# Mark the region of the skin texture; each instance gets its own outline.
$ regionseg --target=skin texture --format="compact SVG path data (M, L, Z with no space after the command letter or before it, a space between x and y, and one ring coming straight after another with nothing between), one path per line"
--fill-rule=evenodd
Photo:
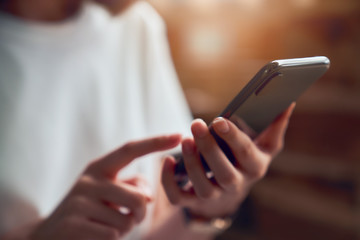
M183 139L178 134L153 138L130 142L111 153L93 162L87 167L61 203L50 216L25 226L20 226L2 238L7 240L20 239L44 240L49 239L93 239L109 240L121 238L145 217L147 204L154 200L157 208L165 214L153 220L156 224L145 239L197 239L213 239L212 235L195 233L185 227L181 211L181 207L188 207L195 214L208 218L225 216L234 213L248 193L254 183L261 179L265 174L273 158L283 147L284 136L291 113L295 105L293 104L282 114L258 137L253 141L233 124L227 120L220 118L214 119L213 126L217 134L227 142L237 160L237 165L233 166L228 160L216 144L205 123L197 118L190 126L194 137ZM148 193L145 181L139 176L121 181L116 180L115 176L130 162L143 155L157 151L173 148L181 142L185 165L193 186L186 191L179 188L174 179L174 159L170 156L165 158L161 176L161 182L163 187L156 199ZM24 19L47 22L62 21L76 14L83 3L83 0L34 0L30 1L18 0L1 0L0 9ZM97 0L112 9L120 8L116 11L121 11L132 1ZM214 181L209 180L206 176L198 158L201 152L214 174Z
M193 185L188 191L184 191L177 186L174 176L174 159L170 156L165 158L162 173L162 182L164 194L160 193L157 199L157 208L166 213L162 218L153 219L157 224L145 237L145 239L194 239L199 240L211 239L215 237L206 233L201 234L193 232L185 227L181 211L181 207L189 207L193 213L206 218L221 217L234 213L248 193L252 185L264 176L272 159L283 148L283 140L290 116L295 104L293 104L274 121L258 138L253 141L233 124L227 120L220 118L214 119L213 126L217 134L227 142L237 159L238 164L235 168L228 160L216 144L205 123L198 119L192 123L191 128L194 137L181 140L180 134L158 137L130 142L111 153L91 163L85 170L69 193L55 211L47 218L39 222L15 230L3 238L7 240L20 239L42 240L49 239L97 239L108 240L119 239L131 230L133 226L141 222L146 215L146 206L153 198L146 190L146 184L139 176L123 181L119 181L114 178L120 170L136 158L152 152L173 148L181 142L185 164L190 179ZM200 153L204 156L214 175L216 182L207 179L199 158ZM121 212L118 207L126 207L130 213ZM172 205L166 203L165 194Z
M204 218L223 217L234 213L247 195L254 183L263 178L273 158L283 147L285 132L292 112L295 107L295 102L283 113L261 134L253 141L243 132L230 122L224 119L214 119L213 125L217 134L225 140L232 149L238 163L236 167L232 165L217 146L205 123L201 119L194 120L191 127L194 137L181 140L186 170L193 185L187 192L179 188L174 179L174 159L170 156L165 158L161 178L163 189L158 193L154 224L151 231L147 236L146 240L165 239L180 240L184 239L201 240L215 239L213 235L206 233L193 232L184 223L181 207L188 207L194 215ZM199 153L203 155L214 174L214 180L210 180L205 177L205 172L200 164Z
M179 188L174 180L174 167L175 163L172 157L166 157L162 175L162 181L168 198L172 204L190 208L194 214L209 218L229 215L235 212L253 184L265 176L266 172L273 157L280 152L283 147L283 140L289 118L296 104L293 104L281 115L257 138L253 141L243 132L236 127L232 122L223 118L216 118L212 124L216 132L230 147L237 161L236 166L232 165L218 146L205 123L198 119L193 122L191 128L194 137L182 140L182 148L185 166L193 186L189 190L185 191ZM200 153L203 155L214 175L215 182L207 178L200 161Z
M158 151L170 149L180 143L181 136L177 134L130 142L111 153L91 163L81 176L72 189L55 211L48 218L44 220L30 233L31 239L95 239L117 239L131 230L133 226L141 222L145 216L147 203L151 202L153 197L146 190L146 185L143 179L136 177L123 181L116 181L115 178L117 173L128 164L135 159L146 154ZM126 207L130 213L123 213L119 211L119 207Z

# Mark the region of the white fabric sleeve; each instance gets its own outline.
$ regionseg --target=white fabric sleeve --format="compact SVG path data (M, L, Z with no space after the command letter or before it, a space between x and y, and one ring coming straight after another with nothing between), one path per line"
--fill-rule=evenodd
M181 133L185 136L190 136L190 125L192 120L192 116L183 93L183 90L179 82L171 56L164 22L154 9L147 2L139 2L129 11L136 11L140 14L134 14L127 31L131 33L131 41L134 46L139 46L142 48L131 52L137 54L126 61L127 66L131 68L136 64L141 64L142 73L138 73L137 79L140 79L141 90L136 99L144 102L139 105L147 107L143 111L147 134L152 136L162 134ZM151 160L160 160L159 154L148 156L136 161L140 169L151 179L158 179L160 172L160 161L155 162ZM143 229L149 229L151 219L149 217L142 223ZM127 239L137 239L130 234ZM175 151L179 151L178 147ZM146 230L141 233L144 234Z
M143 38L145 51L144 68L145 66L144 79L144 84L147 91L145 98L150 109L146 109L147 122L150 135L165 134L177 132L186 135L190 135L190 125L192 116L179 81L177 75L172 59L166 32L166 27L164 21L150 5L144 2L139 6L142 8L148 8L144 17L144 28L145 32Z

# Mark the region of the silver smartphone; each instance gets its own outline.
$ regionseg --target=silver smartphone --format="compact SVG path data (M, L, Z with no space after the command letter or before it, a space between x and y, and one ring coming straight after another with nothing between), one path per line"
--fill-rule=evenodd
M298 58L290 59L276 60L267 64L262 68L257 73L230 103L219 116L229 119L233 122L253 139L271 124L275 118L287 108L290 104L298 99L300 95L327 71L330 65L330 60L326 57L320 55L315 57ZM180 186L184 186L188 181L185 167L183 162L182 155L175 156L177 163L175 169L176 178ZM235 160L228 146L221 138L217 136L214 130L209 126L211 132L219 145L231 162L235 163ZM202 157L202 163L206 171L210 173L210 169Z

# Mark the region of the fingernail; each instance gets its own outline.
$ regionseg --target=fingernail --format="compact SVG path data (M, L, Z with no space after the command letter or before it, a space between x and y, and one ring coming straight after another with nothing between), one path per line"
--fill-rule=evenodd
M214 120L212 126L213 124L213 126L218 132L225 133L229 132L229 125L227 121L224 118L220 117L219 117Z
M202 120L201 119L197 119L193 121L192 126L192 131L193 135L197 138L201 138L205 137L207 129L206 123ZM202 125L204 126L199 126Z

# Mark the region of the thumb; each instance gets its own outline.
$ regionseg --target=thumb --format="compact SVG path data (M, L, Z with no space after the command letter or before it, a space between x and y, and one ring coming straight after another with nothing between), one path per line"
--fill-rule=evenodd
M273 123L258 136L255 140L256 145L261 149L266 152L269 153L274 156L275 155L282 149L283 145L284 137L289 121L291 115L295 107L295 102L293 102L288 108L275 119Z
M104 177L108 178L113 179L115 178L119 170L126 166L128 164L134 159L153 152L165 150L170 149L176 146L180 143L181 139L181 134L173 134L171 135L167 135L144 139L142 140L132 141L127 143L121 147L99 159L90 164L87 172L97 177Z

